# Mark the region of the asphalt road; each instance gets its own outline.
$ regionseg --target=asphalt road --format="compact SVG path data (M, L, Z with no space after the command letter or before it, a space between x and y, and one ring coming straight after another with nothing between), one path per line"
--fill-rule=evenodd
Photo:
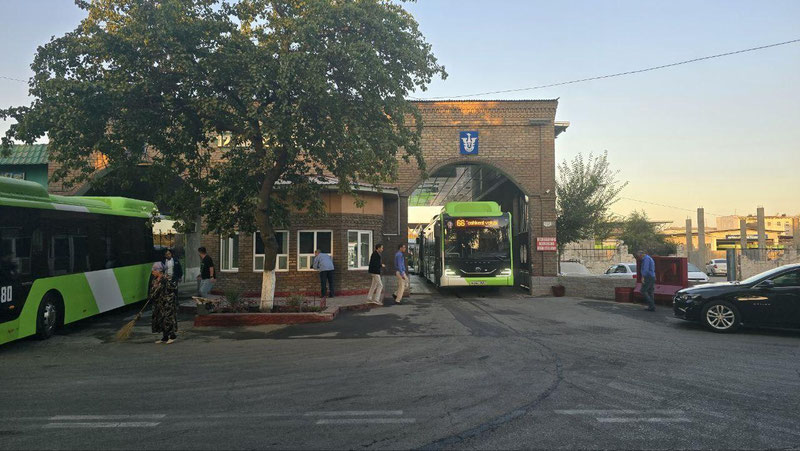
M180 340L173 345L156 345L144 319L129 342L111 342L114 331L136 312L131 308L88 320L47 341L24 340L0 347L0 449L253 449L542 448L758 448L800 447L800 331L745 330L733 335L720 335L672 318L671 310L661 307L653 314L636 305L568 298L530 298L514 291L489 292L463 290L441 294L414 294L407 303L341 316L331 323L234 329L192 329L187 317L182 317Z

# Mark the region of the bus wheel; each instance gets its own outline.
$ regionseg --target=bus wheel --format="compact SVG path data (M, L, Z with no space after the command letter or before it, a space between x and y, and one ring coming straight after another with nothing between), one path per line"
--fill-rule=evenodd
M60 304L54 295L47 295L40 304L37 317L36 328L36 334L39 339L47 339L54 335L59 323L59 318L61 314L60 309Z

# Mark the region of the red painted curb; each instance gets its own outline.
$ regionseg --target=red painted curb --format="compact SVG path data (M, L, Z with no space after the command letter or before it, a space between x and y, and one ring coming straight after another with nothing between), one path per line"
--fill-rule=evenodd
M194 326L201 327L233 327L248 326L270 324L293 324L326 322L333 321L340 311L364 311L378 306L367 304L358 304L356 305L349 305L338 308L330 308L320 313L309 312L307 313L215 313L204 315L196 315L194 321Z
M310 323L325 322L332 321L335 317L337 313L335 309L333 312L325 313L214 313L206 315L199 315L195 317L194 326L201 327L207 326L226 327L248 326L270 324L289 324Z

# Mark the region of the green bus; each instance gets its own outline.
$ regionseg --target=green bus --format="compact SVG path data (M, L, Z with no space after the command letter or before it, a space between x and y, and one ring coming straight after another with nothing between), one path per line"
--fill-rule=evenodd
M511 215L507 212L502 212L500 206L494 202L479 201L481 202L448 202L440 213L424 229L419 238L419 252L420 274L438 287L454 286L514 286L512 248Z
M60 326L145 299L147 295L150 271L154 257L151 219L156 207L150 202L117 197L74 197L50 195L42 185L32 182L0 177L0 344L33 335L48 339Z

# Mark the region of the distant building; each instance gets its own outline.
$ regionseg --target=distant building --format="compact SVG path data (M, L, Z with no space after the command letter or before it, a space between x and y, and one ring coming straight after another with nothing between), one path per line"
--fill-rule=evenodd
M792 216L784 214L777 215L765 216L765 230L776 232L784 236L791 236L793 220L800 217L800 215ZM757 226L757 215L738 216L732 215L719 217L716 219L717 229L739 229L741 219L745 219L747 224Z
M737 249L741 248L740 237L740 228L738 226L734 228L716 228L706 227L705 232L705 244L707 249L711 251L724 251L727 249ZM686 231L685 227L671 227L662 231L662 234L666 236L667 240L678 245L686 245ZM781 238L783 235L782 231L766 229L766 242L768 247L778 247L786 243ZM747 248L758 248L758 233L756 224L747 224ZM692 229L692 245L693 249L698 249L698 232L696 227Z
M32 181L48 188L48 153L46 144L35 144L33 145L14 145L9 156L0 156L0 176Z

